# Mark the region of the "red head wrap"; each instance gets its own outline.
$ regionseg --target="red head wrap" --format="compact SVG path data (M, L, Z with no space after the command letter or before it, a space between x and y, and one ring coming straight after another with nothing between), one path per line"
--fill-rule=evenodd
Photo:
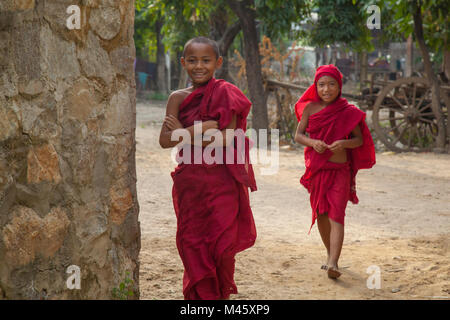
M318 80L323 76L330 76L335 79L338 83L340 90L337 99L339 99L341 95L342 85L342 74L336 66L335 67L333 64L320 66L317 70L314 78L314 82L304 93L297 102L295 106L295 111L298 121L300 121L303 111L307 104L311 102L318 102L321 100L318 94L316 85Z

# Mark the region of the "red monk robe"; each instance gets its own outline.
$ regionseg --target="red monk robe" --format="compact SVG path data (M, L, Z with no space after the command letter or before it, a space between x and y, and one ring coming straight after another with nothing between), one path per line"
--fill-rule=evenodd
M231 293L236 294L237 290L234 279L235 254L252 246L256 238L256 229L249 201L248 187L255 192L256 186L252 166L249 162L249 141L246 137L246 146L245 163L241 164L202 164L190 164L180 163L171 174L174 182L172 194L174 207L177 218L177 230L176 241L178 250L185 268L183 283L183 292L185 299L227 299ZM184 99L179 108L179 119L185 128L192 125L197 121L218 120L220 130L225 129L231 121L234 113L236 117L236 129L246 130L246 119L252 104L237 87L225 81L212 78L208 83L197 89ZM204 148L197 146L191 146L192 161L194 157L194 148ZM224 155L225 162L226 149Z
M359 124L363 138L363 145L354 149L347 149L347 162L342 164L328 161L333 153L328 149L321 154L317 152L311 147L306 147L304 151L306 171L299 181L310 192L310 199L312 210L312 222L310 230L314 224L318 214L328 213L329 218L344 225L345 208L348 200L357 205L358 201L356 194L356 184L355 180L358 170L371 168L375 163L375 150L373 140L365 121L366 114L343 98L340 91L337 99L320 111L309 116L308 124L306 130L312 139L319 139L330 145L335 141L349 138L352 130ZM319 102L320 98L317 92L316 85L320 77L325 75L330 76L337 80L341 91L342 87L342 75L334 65L325 65L317 69L314 82L296 103L295 110L298 121L300 121L304 109L310 102Z

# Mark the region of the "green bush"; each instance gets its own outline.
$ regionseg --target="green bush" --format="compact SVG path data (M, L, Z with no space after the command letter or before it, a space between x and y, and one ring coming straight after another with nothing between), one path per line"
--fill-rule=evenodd
M129 276L130 276L130 272L126 271L125 277L124 281L119 284L119 288L113 288L112 293L112 297L115 299L123 300L127 300L131 297L134 296L133 287L134 282L133 281Z

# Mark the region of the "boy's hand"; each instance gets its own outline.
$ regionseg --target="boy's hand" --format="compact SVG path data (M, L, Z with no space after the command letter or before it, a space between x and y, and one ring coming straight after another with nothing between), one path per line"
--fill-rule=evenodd
M315 140L312 145L313 149L317 152L319 153L323 153L328 147L328 145L324 142L320 140Z
M179 120L174 116L170 114L165 117L164 122L163 124L172 131L174 130L183 128L183 126Z
M202 122L202 133L210 129L218 129L218 122L214 120L210 120Z
M345 149L345 144L344 140L335 140L329 147L329 149L334 153L341 151Z

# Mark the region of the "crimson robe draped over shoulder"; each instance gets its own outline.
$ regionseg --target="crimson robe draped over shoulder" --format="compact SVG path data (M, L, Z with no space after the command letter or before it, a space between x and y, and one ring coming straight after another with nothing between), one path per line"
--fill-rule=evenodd
M224 157L231 147L236 151L235 158L242 155L245 163L217 164L208 164L203 161L199 164L180 163L171 174L174 182L172 193L174 207L177 218L177 247L185 268L183 283L183 292L185 299L225 299L232 293L238 293L234 280L234 256L239 252L252 246L256 238L256 230L252 212L250 206L248 188L253 192L257 189L252 167L249 158L250 141L245 137L245 155L239 154L235 145L224 149ZM246 130L246 119L252 104L237 87L225 81L212 78L208 83L197 89L184 99L179 108L179 119L185 128L193 125L195 121L218 120L220 130L225 129L236 113L236 129ZM198 147L203 151L204 147L190 145L192 157Z
M312 139L319 139L330 145L337 140L349 139L353 129L359 124L363 139L363 144L359 147L352 149L347 149L347 158L350 171L350 191L347 196L345 190L341 195L356 205L359 201L356 193L356 177L358 170L371 168L375 163L375 150L372 137L365 121L366 114L355 106L348 103L346 99L341 97L340 92L338 98L333 102L320 111L309 116L308 124L306 130ZM331 181L320 181L314 178L321 170L339 167L339 164L335 164L328 161L333 154L331 150L327 149L322 153L318 153L311 146L304 149L305 164L306 170L299 182L311 193L314 186L316 190L325 190L321 193L328 191L326 187L319 186L311 184L329 184ZM304 108L310 103L320 101L316 87L316 83L321 76L326 75L333 77L337 80L341 89L342 87L342 75L334 65L327 65L319 67L316 73L314 82L296 103L295 110L298 121L300 121ZM325 195L324 194L311 198L312 212L312 226L317 216L317 212ZM334 198L328 197L332 202Z

